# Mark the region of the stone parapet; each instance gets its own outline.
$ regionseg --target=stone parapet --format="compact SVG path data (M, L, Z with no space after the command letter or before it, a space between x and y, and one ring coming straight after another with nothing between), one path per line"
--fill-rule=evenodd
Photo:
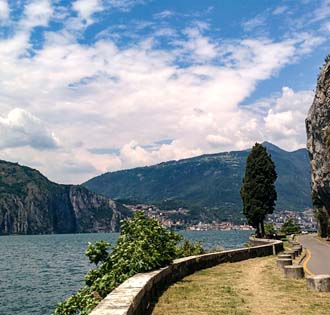
M153 303L167 287L188 275L194 273L195 271L211 267L222 263L242 261L251 258L267 256L275 254L283 250L283 245L282 241L272 240L253 239L260 245L235 250L231 250L181 258L174 261L171 265L155 271L137 274L125 281L115 289L104 299L100 303L89 315L143 315L150 314L153 308Z

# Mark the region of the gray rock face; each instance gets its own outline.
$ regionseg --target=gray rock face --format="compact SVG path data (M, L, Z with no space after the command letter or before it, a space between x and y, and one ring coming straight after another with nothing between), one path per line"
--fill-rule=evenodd
M124 206L110 199L100 195L95 194L80 186L70 186L69 191L69 197L72 207L76 224L76 232L115 232L119 231L120 225L120 220L127 217L128 211Z
M52 182L35 170L12 163L0 161L0 234L40 234L63 233L106 232L114 232L119 230L119 224L121 219L130 215L130 211L119 203L100 195L91 192L82 186L70 185L60 185Z
M306 120L307 140L307 148L309 152L310 158L312 186L312 197L314 206L317 210L321 228L321 233L324 236L328 235L329 226L330 204L330 61L328 57L321 70L320 74L318 78L315 96L313 103L310 109Z

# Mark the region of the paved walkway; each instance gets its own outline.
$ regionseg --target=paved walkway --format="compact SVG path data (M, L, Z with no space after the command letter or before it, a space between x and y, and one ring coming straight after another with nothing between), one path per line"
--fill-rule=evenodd
M316 239L311 235L299 236L299 241L304 247L308 249L308 251L304 266L310 273L315 274L330 274L330 246Z

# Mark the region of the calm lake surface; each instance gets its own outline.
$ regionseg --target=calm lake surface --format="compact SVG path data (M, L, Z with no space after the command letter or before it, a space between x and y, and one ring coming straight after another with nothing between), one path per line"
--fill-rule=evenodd
M59 235L17 236L0 236L0 315L50 315L54 309L57 303L75 292L84 285L83 277L91 267L84 253L88 241L93 242L100 240L105 240L114 244L118 236L117 232L107 234L81 234ZM202 241L205 248L223 247L229 249L244 247L251 231L182 231L181 233L187 238L194 241Z

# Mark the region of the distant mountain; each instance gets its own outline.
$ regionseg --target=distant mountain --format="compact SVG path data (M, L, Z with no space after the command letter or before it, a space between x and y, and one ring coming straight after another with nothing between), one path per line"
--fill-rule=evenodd
M92 179L82 185L93 191L115 199L123 199L136 200L148 203L160 203L165 200L179 201L194 208L193 214L197 219L202 218L206 219L223 218L230 216L239 217L242 206L240 195L240 189L245 169L246 160L250 150L245 150L204 155L177 161L171 161L152 166L107 173ZM276 185L278 194L277 209L301 210L312 206L310 194L310 170L308 153L306 149L302 149L292 152L288 152L270 143L263 143L275 163L278 178Z
M61 185L51 182L38 171L18 164L4 161L0 161L0 234L39 234L62 233L91 232L103 232L118 231L120 219L129 215L130 213L127 208L118 203L103 196L98 195L81 186L69 185Z

